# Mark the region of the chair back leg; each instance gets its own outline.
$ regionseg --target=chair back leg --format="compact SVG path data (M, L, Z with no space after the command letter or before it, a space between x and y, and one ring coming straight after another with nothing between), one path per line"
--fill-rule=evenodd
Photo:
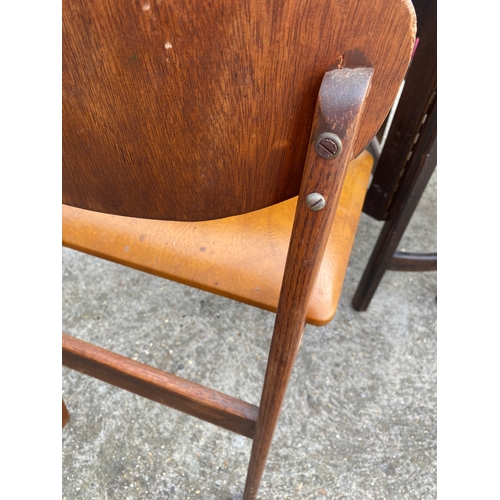
M307 308L332 225L349 161L352 157L353 140L356 135L359 117L369 90L373 70L367 68L335 70L326 73L320 89L303 175L287 258L259 410L243 500L255 500L292 369L298 352L305 328ZM321 142L328 137L323 150Z

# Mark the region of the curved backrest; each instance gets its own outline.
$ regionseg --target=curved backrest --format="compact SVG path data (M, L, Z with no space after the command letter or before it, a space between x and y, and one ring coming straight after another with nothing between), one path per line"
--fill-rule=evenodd
M92 210L136 217L176 220L206 220L247 212L280 202L298 194L318 90L324 73L335 68L372 67L375 71L354 150L357 156L374 136L391 107L410 60L415 34L415 15L409 0L63 0L63 203Z

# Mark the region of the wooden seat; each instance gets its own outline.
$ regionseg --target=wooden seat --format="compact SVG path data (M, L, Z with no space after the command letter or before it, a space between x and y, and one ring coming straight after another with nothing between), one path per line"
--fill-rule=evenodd
M307 322L320 325L331 320L336 307L370 173L372 157L363 152L389 112L409 64L415 39L415 15L409 0L283 1L242 0L163 2L108 0L63 0L63 163L64 245L113 261L277 312L259 407L63 334L63 365L253 439L243 500L256 498L286 389Z
M63 206L63 242L65 246L163 277L275 312L277 308L297 199L293 199L247 214L211 221L195 222L172 222L122 217ZM368 183L373 161L369 153L365 152L350 163L331 232L307 312L307 322L320 327L327 324L334 316Z

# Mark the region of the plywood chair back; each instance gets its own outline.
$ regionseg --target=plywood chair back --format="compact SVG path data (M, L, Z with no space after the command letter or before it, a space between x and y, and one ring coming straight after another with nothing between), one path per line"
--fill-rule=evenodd
M412 18L407 0L361 2L324 0L264 1L260 0L204 2L197 1L109 0L101 1L63 1L63 203L97 211L137 217L174 220L198 220L213 219L255 210L294 197L299 191L318 92L325 72L341 68L373 68L372 89L361 115L361 127L351 152L355 157L366 147L388 112L405 71L412 44Z
M209 2L166 0L63 1L63 203L88 210L138 218L195 221L221 218L257 210L299 195L278 305L272 343L259 407L189 382L71 337L63 336L63 364L254 439L243 499L255 499L292 367L304 332L307 307L332 225L349 161L360 154L379 128L391 107L410 60L415 34L415 17L409 0L277 1L254 0Z

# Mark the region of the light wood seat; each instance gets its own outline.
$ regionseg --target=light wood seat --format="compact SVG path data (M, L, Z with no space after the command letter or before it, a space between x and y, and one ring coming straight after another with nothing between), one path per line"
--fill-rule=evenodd
M296 198L251 213L215 220L199 222L174 222L123 217L63 206L63 244L68 247L159 276L244 302L271 311L276 312L297 200ZM335 313L374 159L366 151L350 163L325 253L307 311L307 323L319 326L327 324Z

